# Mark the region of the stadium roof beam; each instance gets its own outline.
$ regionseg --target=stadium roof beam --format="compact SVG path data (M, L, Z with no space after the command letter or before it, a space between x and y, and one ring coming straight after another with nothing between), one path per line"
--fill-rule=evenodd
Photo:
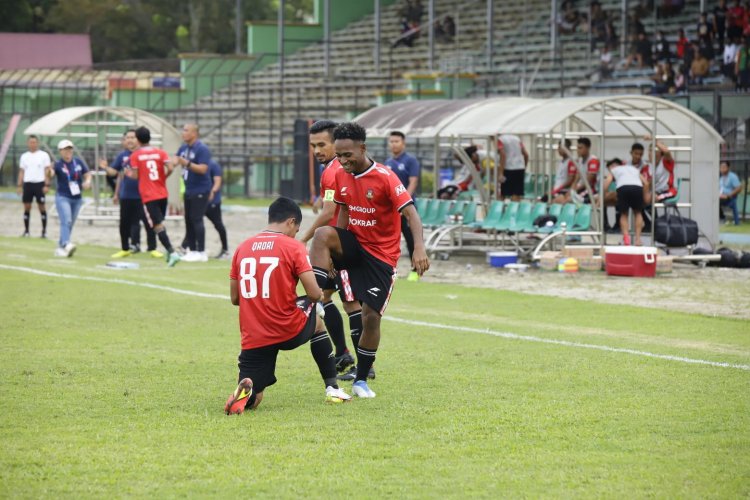
M604 161L614 156L626 158L633 142L644 141L644 135L660 138L675 150L676 176L683 180L680 190L680 201L690 203L690 217L697 220L702 230L712 243L718 240L718 178L717 171L722 137L712 126L692 111L671 101L645 95L622 95L618 96L587 96L558 99L534 99L522 97L504 97L485 99L433 100L397 102L371 109L356 117L355 121L365 126L370 137L387 137L391 130L400 130L410 138L435 143L435 166L440 164L440 150L445 144L468 143L484 144L489 137L495 138L503 133L518 135L523 139L529 151L537 151L537 144L542 145L542 151L548 151L549 143L563 137L589 137L592 142L592 151ZM547 155L530 163L530 171L550 172L550 163L557 160Z

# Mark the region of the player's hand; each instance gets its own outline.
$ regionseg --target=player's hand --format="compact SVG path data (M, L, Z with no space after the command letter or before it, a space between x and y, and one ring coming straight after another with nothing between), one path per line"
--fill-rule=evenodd
M18 195L22 195L23 190L22 186L17 186L17 187L16 191Z
M90 189L91 185L91 182L88 180L87 180L82 183L82 188L83 190L87 190Z
M412 259L412 265L420 277L430 268L430 263L424 248L415 248Z
M215 192L214 191L210 191L210 192L207 199L209 203L213 200L215 196Z
M105 169L105 171L108 166L108 165L105 159L103 158L99 160L98 169Z
M119 198L116 193L112 198L112 202L114 205L118 205L119 203Z
M46 194L49 192L49 186L45 185L44 185L42 189L43 193Z

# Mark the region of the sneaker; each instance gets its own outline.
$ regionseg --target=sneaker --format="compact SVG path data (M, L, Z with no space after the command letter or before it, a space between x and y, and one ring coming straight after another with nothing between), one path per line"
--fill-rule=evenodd
M412 271L408 274L407 279L407 281L415 282L420 280L419 274L416 271Z
M191 252L192 251L188 248L184 247L178 247L176 250L176 252L180 254L182 256L184 256Z
M353 394L360 398L372 398L376 397L376 393L373 392L368 386L366 381L361 380L354 382L352 388Z
M67 257L72 257L75 252L76 248L77 248L76 245L71 242L70 242L65 245L64 249L67 253Z
M246 404L253 391L253 381L249 378L243 378L240 382L235 390L229 397L225 405L224 410L227 415L236 414L241 414L244 412Z
M329 385L326 389L326 402L331 403L341 403L349 401L353 398L349 395L340 388L334 388Z
M147 253L149 253L151 257L159 259L165 257L165 254L161 252L158 250L152 250Z
M376 376L375 370L373 365L369 370L367 379L373 380L377 377Z
M171 252L167 258L167 263L168 267L174 267L182 259L178 253L176 252Z
M186 262L207 262L208 260L207 256L205 252L191 251L185 255L181 258Z
M623 245L626 246L630 246L631 244L631 240L629 235L628 234L624 234L623 237Z
M353 381L356 379L356 375L357 371L356 365L352 365L348 371L347 372L337 376L337 380L342 381Z
M198 254L198 258L197 262L208 262L208 256L206 252L204 251L202 252L197 252Z
M54 256L57 257L67 257L68 255L64 248L60 247L59 247L55 249Z
M111 255L111 258L115 258L116 259L128 257L132 255L134 253L130 250L121 250Z
M221 252L214 257L215 259L220 260L227 260L231 258L231 256L228 251L229 250L223 249L225 250L221 250Z
M335 358L336 368L338 373L342 373L346 371L350 366L354 366L355 362L354 358L348 351L343 354Z
M30 236L29 232L25 232L20 236L23 238L29 238Z

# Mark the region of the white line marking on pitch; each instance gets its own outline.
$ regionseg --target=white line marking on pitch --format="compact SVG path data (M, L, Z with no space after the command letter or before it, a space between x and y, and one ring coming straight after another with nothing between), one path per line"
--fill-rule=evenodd
M750 371L750 365L721 362L654 353L631 349L545 338L484 329L450 325L392 317L383 316L383 319L394 322L416 326L422 326L436 329L483 334L513 340L542 343L576 348L628 354L639 356L678 362L724 368L729 368ZM174 293L203 298L229 300L228 295L206 293L187 290L149 283L128 280L64 274L25 267L0 264L0 269L4 269L31 273L44 276L128 285L167 291Z

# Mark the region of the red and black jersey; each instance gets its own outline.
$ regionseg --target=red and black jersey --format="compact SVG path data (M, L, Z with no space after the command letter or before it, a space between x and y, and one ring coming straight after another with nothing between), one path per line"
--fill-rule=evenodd
M333 158L326 166L322 173L320 182L321 186L321 196L324 201L333 202L336 191L336 173L338 170L343 168L337 158ZM340 209L340 208L337 204L334 213L328 225L332 226L336 226Z
M154 200L164 199L168 198L168 192L166 186L166 178L165 165L169 158L167 153L163 150L150 146L146 146L138 149L131 154L130 159L130 167L138 170L138 187L141 198L144 204Z
M334 198L335 202L348 207L349 217L347 229L353 233L364 250L378 259L395 267L400 255L401 225L400 211L413 201L407 190L398 178L389 168L374 162L368 169L359 174L350 174L343 168L336 170L336 180L337 190Z
M301 242L277 232L264 231L242 242L233 256L229 279L237 280L240 295L239 304L239 317L242 349L257 348L289 340L300 332L308 318L308 314L296 306L296 289L300 273L312 271L305 247Z

